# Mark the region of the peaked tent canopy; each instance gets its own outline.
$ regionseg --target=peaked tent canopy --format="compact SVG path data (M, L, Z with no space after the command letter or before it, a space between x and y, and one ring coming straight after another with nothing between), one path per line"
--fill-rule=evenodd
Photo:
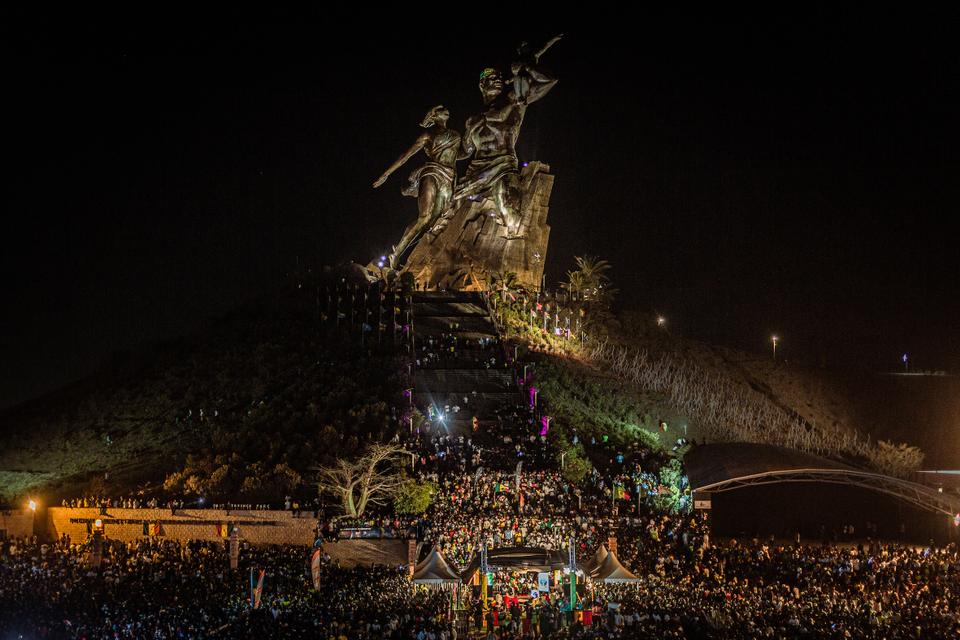
M456 583L462 582L459 575L449 566L438 550L434 547L429 555L424 561L417 565L412 579L414 583L421 584L433 584Z
M604 544L601 544L595 554L587 562L583 567L584 572L592 577L595 572L599 569L609 554Z
M619 583L639 581L639 579L620 563L615 553L609 551L602 563L591 573L591 577L595 580L607 583Z

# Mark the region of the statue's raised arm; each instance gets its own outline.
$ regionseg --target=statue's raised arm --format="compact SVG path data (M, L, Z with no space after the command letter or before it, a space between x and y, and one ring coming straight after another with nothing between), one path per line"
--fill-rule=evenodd
M527 43L522 43L518 48L519 59L511 65L513 90L510 95L516 101L523 104L531 104L546 95L558 81L539 67L539 59L551 46L562 38L562 33L550 39L541 49L534 53L529 53Z

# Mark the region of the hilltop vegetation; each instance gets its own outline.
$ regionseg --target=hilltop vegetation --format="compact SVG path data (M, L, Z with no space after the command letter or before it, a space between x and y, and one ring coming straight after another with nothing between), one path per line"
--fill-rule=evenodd
M367 442L385 437L396 417L394 408L402 396L399 365L390 352L361 348L352 342L321 334L308 309L289 299L278 308L250 307L220 320L195 337L150 348L133 357L110 362L95 376L57 392L0 414L0 499L10 502L29 493L49 500L86 493L119 496L138 490L156 490L166 481L168 491L189 497L273 500L298 486L311 466L363 448Z
M852 421L849 400L834 392L829 383L797 366L672 336L656 317L639 314L613 315L610 304L615 291L606 276L607 262L590 258L579 258L577 271L569 272L564 294L541 297L511 288L509 275L496 280L494 297L498 315L509 336L539 354L538 382L547 392L559 424L575 425L592 436L595 432L620 441L636 439L678 448L677 439L695 439L700 442L750 442L783 446L844 461L905 478L921 467L923 452L909 444L874 440L866 429Z
M326 335L317 322L312 298L290 295L273 305L252 305L214 323L192 338L146 347L136 354L112 359L94 376L59 391L0 413L0 502L12 503L29 494L49 500L86 494L120 495L164 490L181 496L269 501L291 492L315 496L313 467L361 452L370 442L389 439L400 422L406 361L387 348L364 348L340 335ZM559 296L536 297L517 288L509 273L492 279L494 311L508 339L528 350L535 370L530 379L549 406L551 435L564 453L564 474L579 478L602 460L589 458L583 443L600 442L605 456L645 449L654 453L647 466L671 473L671 461L684 452L684 440L758 442L792 447L900 476L909 475L924 459L917 447L872 439L862 418L876 415L858 410L826 376L770 359L671 335L654 317L637 313L613 314L611 302L615 291L606 276L609 264L584 257ZM906 431L886 428L883 435L900 437Z

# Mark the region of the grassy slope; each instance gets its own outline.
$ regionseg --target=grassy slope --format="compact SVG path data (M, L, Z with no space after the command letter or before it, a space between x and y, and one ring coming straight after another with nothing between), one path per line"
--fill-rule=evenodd
M704 371L760 393L770 402L787 412L796 413L812 426L869 434L873 439L888 438L914 445L930 445L930 439L921 434L936 430L935 425L923 425L918 422L915 430L892 427L875 419L877 412L863 406L863 380L856 386L839 382L836 372L812 370L796 363L774 362L771 358L672 336L654 327L639 328L634 325L626 329L613 323L612 340L632 350L644 350L653 357L666 353L694 362ZM678 411L664 395L641 391L619 382L618 377L586 362L571 343L550 337L514 321L511 335L541 354L549 375L541 383L553 406L550 410L583 428L624 440L638 434L648 441L651 435L660 438L661 445L672 447L677 437L699 438L697 423ZM661 419L671 426L666 434L655 428ZM900 399L900 404L910 405L912 399L907 396Z
M29 493L51 499L87 491L120 495L142 485L158 486L167 474L182 468L188 453L204 460L193 467L210 470L216 458L232 458L231 477L235 485L242 482L244 470L259 462L263 469L284 462L301 474L336 451L348 453L361 445L366 436L388 429L390 402L399 398L401 387L392 358L365 354L341 340L323 340L310 320L311 313L290 303L281 310L247 309L221 320L194 338L155 346L131 358L111 362L90 378L0 414L0 501L12 501Z

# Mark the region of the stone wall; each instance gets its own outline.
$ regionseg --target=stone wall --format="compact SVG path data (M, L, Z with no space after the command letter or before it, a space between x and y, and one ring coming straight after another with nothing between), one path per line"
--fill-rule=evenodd
M97 508L74 508L52 507L47 510L46 531L51 538L66 533L75 541L84 541L97 519L102 521L106 538L128 541L149 537L158 533L159 538L186 540L214 540L223 539L218 526L237 527L241 539L254 544L295 544L312 545L315 538L317 520L312 517L294 517L290 511L250 511L203 509L178 509L173 513L168 509L135 509L109 508L102 511Z
M33 511L25 509L17 510L0 511L0 530L6 538L27 537L34 535L34 523L35 515Z

